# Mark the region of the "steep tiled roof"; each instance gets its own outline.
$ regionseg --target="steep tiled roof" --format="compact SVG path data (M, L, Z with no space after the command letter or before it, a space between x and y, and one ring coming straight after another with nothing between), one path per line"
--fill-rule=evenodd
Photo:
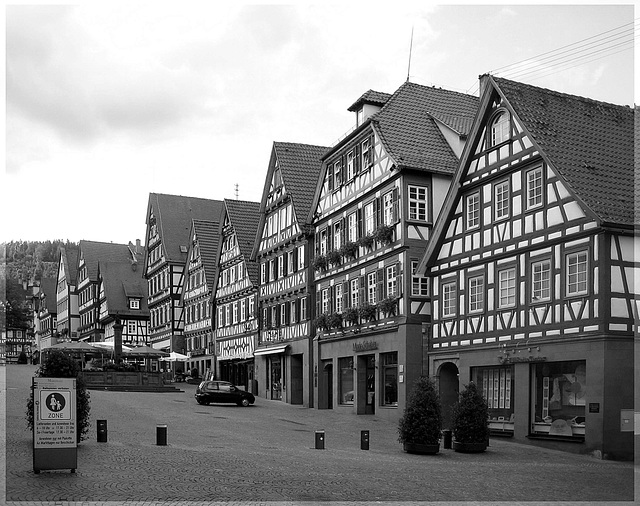
M143 270L141 265L137 264L135 269L130 262L101 262L99 269L100 277L103 279L108 311L110 315L117 314L121 316L131 315L144 316L148 316L149 312L147 304L148 290L148 283L143 277ZM140 310L135 310L129 309L128 304L128 296L135 297L140 297Z
M54 278L42 278L40 284L40 292L45 295L46 306L46 310L51 314L57 314L57 303L56 296L57 292L56 288L57 280Z
M77 282L78 264L78 249L75 247L70 247L60 247L61 256L61 260L64 265L67 285L76 286Z
M273 148L280 168L284 185L292 200L295 215L299 224L304 224L311 207L314 195L314 190L318 182L322 167L321 158L328 148L321 146L282 142L274 142Z
M635 122L634 120L635 128L634 127L635 135L635 139L634 143L635 147L634 165L634 169L635 177L634 175L635 198L634 197L635 205L635 224L640 227L640 106L636 106L634 114Z
M193 219L193 226L197 239L202 263L205 273L206 283L208 288L212 293L215 289L218 275L217 268L217 261L219 253L220 243L220 223L216 221L210 221Z
M373 104L381 106L385 104L392 95L382 92L375 91L370 89L366 92L353 103L348 109L348 111L356 111L362 104L366 103Z
M549 162L567 182L575 193L603 222L630 225L634 222L634 109L553 91L499 78L492 77L500 93L505 97L517 116Z
M244 257L249 277L253 284L257 286L259 282L258 275L258 264L250 260L256 237L258 226L260 219L260 202L254 202L225 199L225 203L228 215L235 232L240 252Z
M180 246L185 246L188 251L190 227L193 219L199 219L213 221L220 221L223 208L222 201L184 196L150 193L149 198L149 206L154 210L159 232L164 246L167 261L185 263L187 252L181 251Z
M436 118L458 132L466 134L477 110L478 98L471 95L405 82L389 99L379 112L371 116L372 122L384 145L386 150L400 167L431 171L435 172L453 174L458 164L458 159L442 134L434 120Z
M132 259L132 255L127 244L122 244L80 240L79 246L81 255L84 258L88 277L92 281L98 281L98 265L102 262L126 262Z

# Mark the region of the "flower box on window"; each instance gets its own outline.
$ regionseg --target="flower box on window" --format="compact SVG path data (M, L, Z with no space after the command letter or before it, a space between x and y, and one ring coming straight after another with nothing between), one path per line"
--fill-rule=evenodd
M346 259L354 259L357 257L358 249L358 243L350 241L342 245L340 249L340 254Z
M374 236L372 235L367 235L360 237L358 240L358 245L368 249L371 249L373 245L374 240Z
M342 258L340 252L336 250L331 250L327 255L327 259L331 264L335 266L339 266L341 264Z
M313 265L315 270L325 271L328 267L328 260L326 256L324 255L319 255L315 257Z
M340 313L331 313L331 314L327 316L326 320L328 329L329 328L336 329L342 329L343 327L343 315Z
M398 306L398 299L392 296L384 299L378 303L378 309L388 318L396 315Z
M379 225L374 234L375 239L382 244L389 244L393 242L393 238L394 226L388 225Z
M343 314L343 321L352 325L356 325L358 324L359 312L357 308L353 307L350 307L345 310Z
M313 322L315 327L319 330L325 331L329 329L329 325L327 316L326 314L322 314L315 318L314 322Z
M377 313L377 307L375 304L371 304L366 302L358 308L359 314L363 321L371 321L376 319Z

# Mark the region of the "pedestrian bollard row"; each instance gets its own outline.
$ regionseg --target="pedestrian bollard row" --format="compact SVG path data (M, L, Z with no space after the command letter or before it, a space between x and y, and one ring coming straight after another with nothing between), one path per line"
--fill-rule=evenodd
M157 425L156 430L156 445L161 446L167 446L167 427L166 423L161 425ZM107 424L107 420L97 420L97 442L107 442L108 436Z
M167 445L167 425L157 425L156 430L156 444L160 446L164 446Z
M325 449L325 431L315 431L315 449ZM362 430L360 438L361 450L369 450L370 432L369 430Z
M97 420L97 442L107 442L107 437L108 433L107 428L107 420Z

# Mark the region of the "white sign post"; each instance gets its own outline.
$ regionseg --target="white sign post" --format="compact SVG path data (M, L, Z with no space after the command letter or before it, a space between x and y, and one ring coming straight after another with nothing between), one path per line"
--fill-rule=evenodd
M44 378L34 377L32 385L34 397L33 418L34 423L33 438L33 465L35 474L47 469L70 469L73 474L77 466L77 431L76 408L76 378Z

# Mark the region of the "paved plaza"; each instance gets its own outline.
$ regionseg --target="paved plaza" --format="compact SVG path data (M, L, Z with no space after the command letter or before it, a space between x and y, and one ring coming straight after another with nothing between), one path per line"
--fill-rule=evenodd
M420 456L403 453L397 439L396 425L377 416L357 416L329 410L315 410L260 398L248 409L230 405L199 406L193 398L195 385L179 384L182 392L156 393L91 391L91 429L87 439L79 444L77 471L57 470L34 473L31 431L26 430L25 411L34 367L11 365L1 369L6 422L6 504L24 506L40 504L63 505L114 504L148 505L261 504L392 504L404 505L442 503L564 504L581 502L627 504L634 502L634 468L632 463L596 460L592 457L539 448L494 437L486 453L465 455L443 448L437 456ZM97 442L96 420L107 420L107 442ZM157 445L157 425L167 425L167 446ZM325 449L315 449L316 430L325 432ZM361 450L360 431L370 431L369 450Z

